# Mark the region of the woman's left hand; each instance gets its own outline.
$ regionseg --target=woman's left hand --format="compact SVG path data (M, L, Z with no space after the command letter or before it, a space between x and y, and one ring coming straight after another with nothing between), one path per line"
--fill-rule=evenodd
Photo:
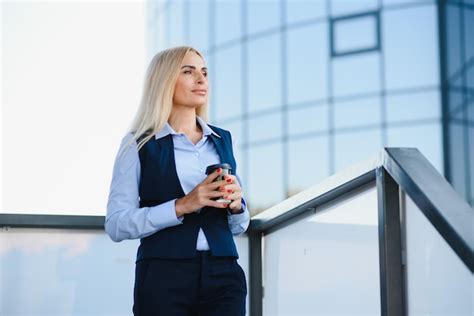
M233 200L228 206L231 212L236 213L242 210L242 192L239 183L234 175L225 175L224 178L226 180L227 184L219 189L221 192L225 192L223 198L226 199Z

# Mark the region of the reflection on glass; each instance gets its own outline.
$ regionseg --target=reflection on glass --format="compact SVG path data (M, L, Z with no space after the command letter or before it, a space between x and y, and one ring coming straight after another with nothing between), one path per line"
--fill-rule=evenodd
M383 11L382 21L383 25L382 37L383 41L383 48L385 60L385 80L387 89L395 89L410 88L422 86L437 85L439 81L437 20L436 5L428 6L416 7L397 10L389 10Z
M377 9L378 5L378 0L351 1L335 1L333 0L330 7L332 16L338 16L342 15L355 14L363 12L371 11Z
M371 52L369 53L365 53L341 57L333 59L333 91L335 97L346 95L376 92L380 91L380 73L379 52Z
M309 107L305 107L296 109L290 109L287 115L288 121L288 133L291 135L305 134L306 133L327 131L329 119L328 115L329 111L327 104L321 104Z
M406 243L407 303L409 315L473 315L474 311L473 299L474 293L474 276L448 244L417 207L408 195L404 194L406 198Z
M446 6L446 17L449 27L446 28L446 44L447 72L448 72L447 76L451 77L460 70L462 64L461 55L461 34L459 26L460 16L461 12L459 6L455 5L452 5L448 3Z
M347 131L343 133L339 132L335 133L335 170L336 174L340 170L351 165L365 160L380 151L382 147L381 140L381 131L378 129Z
M359 126L379 124L381 123L381 116L380 97L372 98L358 99L342 102L335 102L333 107L334 111L334 124L336 128L352 127Z
M136 250L138 245L138 241L128 241L114 244L106 234L98 231L49 229L15 229L0 231L0 272L2 300L0 307L0 315L130 315L133 303L133 288Z
M347 199L336 201L331 205L322 207L320 212L264 236L264 263L263 270L265 293L263 300L263 308L265 316L324 315L380 315L379 251L378 246L377 205L377 194L374 186Z
M320 182L329 176L329 141L328 137L324 136L322 137L316 137L297 140L291 140L288 145L288 150L289 168L288 172L289 178L289 187L288 192L289 196L304 190Z
M212 100L215 110L217 120L224 120L227 118L234 118L241 115L242 111L241 97L242 93L241 66L241 51L240 46L234 46L230 48L216 51L215 56L215 63L214 80L211 82L214 100Z
M248 123L249 129L248 133L250 142L262 141L281 137L282 133L282 112L278 111L278 112L266 115L258 116L249 118Z
M285 199L284 185L283 180L282 143L274 143L269 145L252 146L248 148L249 152L249 160L248 164L250 177L248 181L247 191L249 192L249 201L253 212L258 212L280 202Z
M287 22L290 23L302 21L310 19L319 18L325 17L327 13L326 5L326 1L318 1L296 0L286 0L286 12Z
M227 41L239 39L241 36L241 12L242 2L235 0L229 0L225 1L216 1L213 3L215 6L215 28L216 44L218 45L222 43Z
M248 46L248 81L247 85L248 89L249 107L250 112L281 106L281 63L280 34L276 34L267 37L249 41Z
M377 25L377 15L366 15L364 16L338 20L334 21L333 28L334 26L334 53L339 54L354 51L368 49L373 49L378 46Z
M168 36L169 41L167 44L169 47L182 45L185 39L184 28L184 19L183 15L184 13L183 2L171 2L169 5L166 16L167 16L167 20L168 26L167 24Z
M288 60L287 64L288 74L287 80L288 92L288 102L291 104L318 99L326 99L328 91L327 84L328 70L327 23L318 23L310 26L291 29L287 31L288 51Z
M422 125L418 124L410 126L391 127L387 128L387 147L416 147L442 175L442 155L441 138L442 140L441 131L441 127L439 123L434 123L432 124L424 124ZM429 136L430 142L426 141Z
M268 0L247 0L247 29L250 34L257 32L274 28L279 26L280 24L281 15L280 11L281 7L280 1Z
M414 120L425 119L439 119L441 116L441 108L439 90L435 90L433 91L416 93L389 95L386 96L386 108L387 122L397 122Z
M184 21L188 24L186 29L189 30L189 37L190 45L202 51L208 50L210 45L209 40L209 6L203 2L190 1L185 4L189 7L189 12L188 21Z
M465 174L467 160L465 160L466 154L465 142L464 125L452 122L448 124L449 146L449 157L450 163L453 167L449 170L451 171L450 178L450 183L455 187L457 192L466 200L468 199L468 194L466 186L466 172Z

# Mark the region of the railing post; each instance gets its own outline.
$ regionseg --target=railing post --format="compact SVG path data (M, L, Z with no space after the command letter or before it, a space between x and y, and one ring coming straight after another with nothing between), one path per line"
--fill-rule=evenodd
M263 235L261 231L249 229L248 233L249 247L249 294L250 316L262 316L263 314L262 302L263 298L262 275L262 237Z
M379 245L380 275L381 315L388 316L393 316L406 315L406 309L404 295L404 280L402 264L401 225L400 219L399 186L383 167L376 168L376 178L378 209Z

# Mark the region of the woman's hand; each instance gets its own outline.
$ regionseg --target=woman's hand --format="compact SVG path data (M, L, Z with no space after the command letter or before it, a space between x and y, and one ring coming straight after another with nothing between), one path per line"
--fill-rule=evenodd
M224 178L226 182L226 184L223 188L223 192L226 194L223 196L225 200L226 199L232 200L233 201L229 204L229 208L232 213L239 213L239 212L242 208L242 193L241 188L239 183L234 175L225 175Z
M222 187L228 183L230 183L225 180L213 182L222 172L222 168L220 168L210 174L188 194L183 197L176 200L175 205L176 213L177 217L194 212L199 209L205 206L209 206L219 208L227 208L228 204L216 202L211 198L221 197L226 193L215 189Z

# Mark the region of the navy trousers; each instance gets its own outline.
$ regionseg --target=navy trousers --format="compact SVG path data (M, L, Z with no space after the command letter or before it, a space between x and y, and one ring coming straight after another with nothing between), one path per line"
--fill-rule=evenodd
M136 263L133 312L135 316L246 316L246 301L247 289L245 273L234 257L215 257L210 255L210 251L198 251L197 257L190 259L144 259Z

